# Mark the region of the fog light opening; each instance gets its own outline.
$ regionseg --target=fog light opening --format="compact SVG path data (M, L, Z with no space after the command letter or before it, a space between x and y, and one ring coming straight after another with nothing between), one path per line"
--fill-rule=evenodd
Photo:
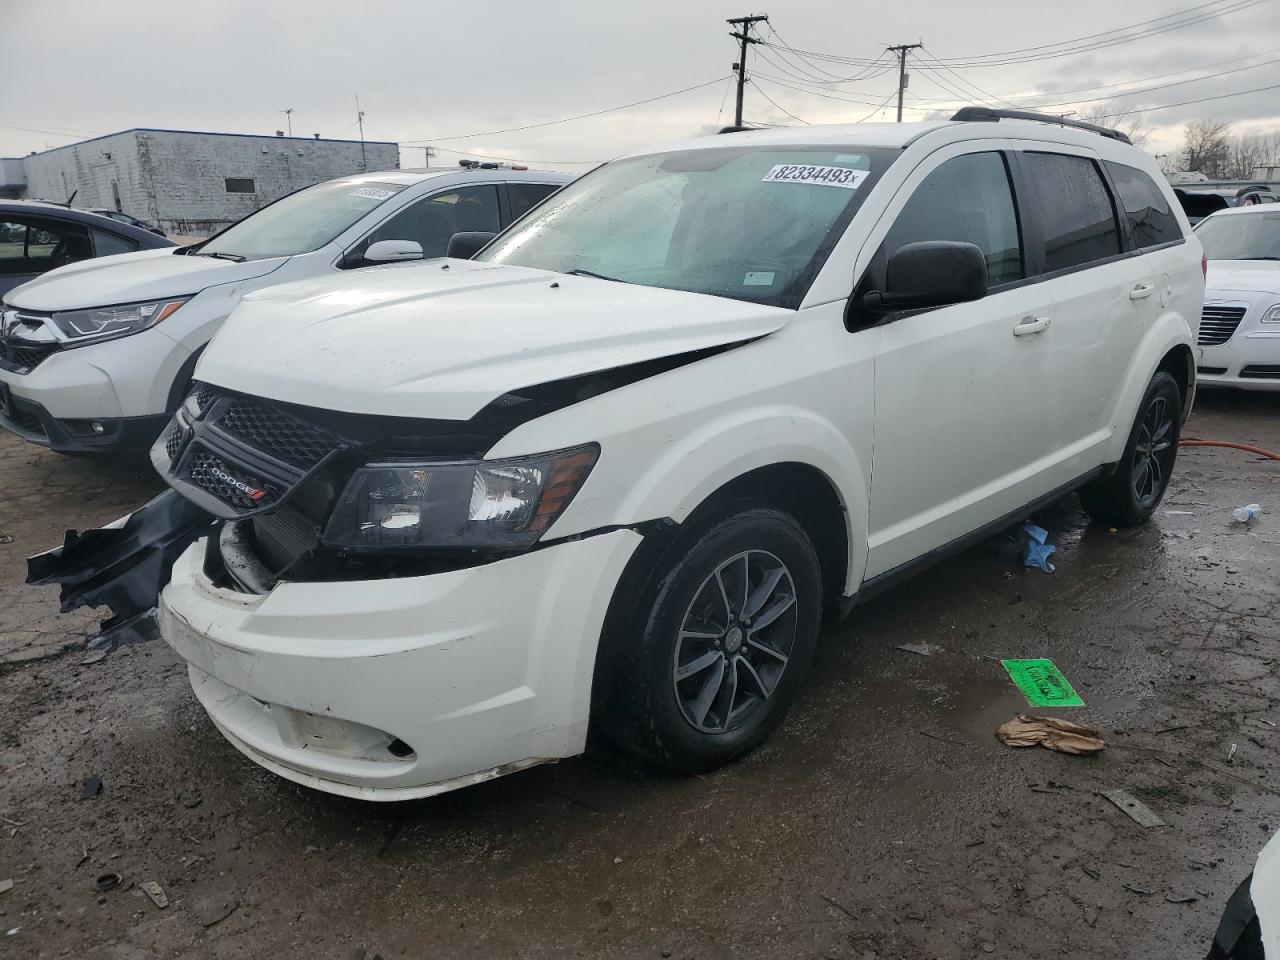
M399 738L395 738L387 747L388 752L398 759L404 759L414 755L414 751L409 745Z

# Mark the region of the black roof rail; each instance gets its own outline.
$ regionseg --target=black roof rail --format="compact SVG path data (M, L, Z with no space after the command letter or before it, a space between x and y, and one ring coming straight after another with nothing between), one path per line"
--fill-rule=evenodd
M995 109L971 106L962 108L951 117L951 121L970 122L997 122L1002 119L1013 119L1049 123L1084 130L1129 144L1133 143L1126 134L1118 130L1078 120L1028 111Z

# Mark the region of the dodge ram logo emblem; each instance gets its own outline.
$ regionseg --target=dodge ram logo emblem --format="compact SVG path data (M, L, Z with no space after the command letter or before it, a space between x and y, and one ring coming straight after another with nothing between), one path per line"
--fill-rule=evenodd
M266 491L239 480L220 468L214 467L210 470L215 478L227 484L255 501L259 500L266 495Z

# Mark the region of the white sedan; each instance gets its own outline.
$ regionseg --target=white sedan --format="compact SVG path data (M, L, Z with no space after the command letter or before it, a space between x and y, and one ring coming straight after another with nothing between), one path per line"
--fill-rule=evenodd
M1195 231L1204 248L1208 263L1205 301L1198 336L1197 381L1200 387L1227 386L1260 391L1280 391L1280 210L1274 204L1240 206L1218 212L1200 222Z

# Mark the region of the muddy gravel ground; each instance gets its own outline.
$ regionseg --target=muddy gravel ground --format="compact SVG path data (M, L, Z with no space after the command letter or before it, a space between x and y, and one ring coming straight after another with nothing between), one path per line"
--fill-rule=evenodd
M160 487L147 466L62 459L5 438L0 445L0 878L15 882L0 898L0 956L124 958L632 958L1202 958L1225 900L1280 822L1280 467L1229 449L1183 449L1172 490L1153 522L1130 531L1089 524L1073 497L1040 517L1058 548L1055 575L1021 568L1011 538L999 535L871 602L827 632L803 698L764 750L717 774L680 780L659 775L602 744L580 757L427 801L378 806L314 793L259 770L220 738L193 698L178 659L157 641L87 664L83 643L96 621L84 612L59 618L55 590L21 587L25 556L60 541L63 528L100 525L139 504ZM1058 714L1098 726L1109 746L1091 759L1000 745L993 731L1026 707L995 658L1052 657L1088 703ZM1280 397L1204 395L1186 433L1280 447ZM1123 786L1168 823L1143 829L1097 792ZM1231 523L1230 508L1256 501L1268 511L1249 529ZM172 902L157 910L139 887L156 880ZM99 895L93 880L108 871L124 877L120 887ZM102 794L81 801L81 780L101 776ZM895 647L923 641L935 646L927 658Z

